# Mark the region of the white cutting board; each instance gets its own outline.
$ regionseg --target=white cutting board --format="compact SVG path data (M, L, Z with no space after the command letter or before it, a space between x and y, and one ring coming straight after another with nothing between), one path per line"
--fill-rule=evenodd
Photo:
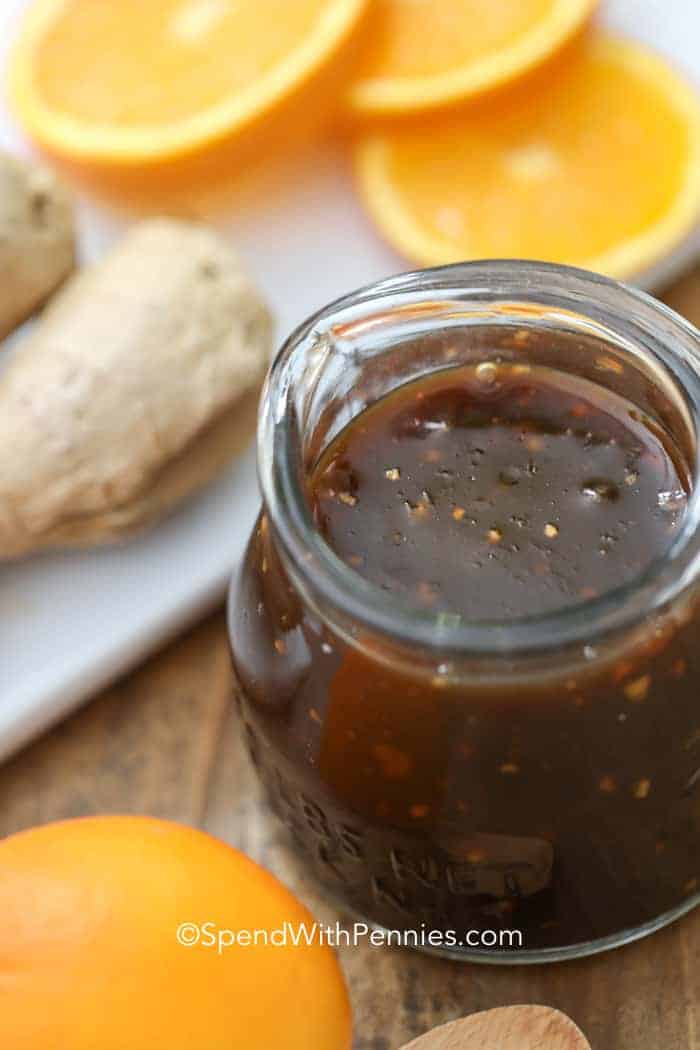
M0 760L66 714L221 599L255 517L258 500L252 451L221 481L155 531L122 547L92 552L43 557L0 569ZM367 221L354 194L346 159L332 147L321 147L313 154L270 172L264 184L244 189L227 229L276 310L279 339L315 308L358 286L406 268L406 264L383 245ZM700 82L700 0L611 0L605 7L607 21L669 53ZM114 239L122 224L83 200L79 203L83 258L92 258ZM5 69L5 51L18 13L26 6L26 0L2 0L0 7L0 71ZM3 105L0 114L0 145L26 153L27 147Z

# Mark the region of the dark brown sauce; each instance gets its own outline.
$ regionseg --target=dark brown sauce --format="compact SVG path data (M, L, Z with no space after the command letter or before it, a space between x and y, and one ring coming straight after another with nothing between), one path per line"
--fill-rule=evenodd
M411 603L457 614L464 620L508 620L548 612L579 603L632 580L667 547L683 513L687 481L679 476L679 460L638 417L632 405L588 383L548 370L489 364L476 368L452 370L404 386L356 418L330 445L310 484L318 526L334 551L364 577Z
M550 676L494 683L427 675L384 657L375 638L348 645L302 602L285 574L270 526L264 516L250 544L231 618L233 647L250 750L277 812L288 825L309 866L331 892L361 914L390 929L481 930L518 929L524 950L559 948L607 937L652 921L698 893L700 874L700 634L696 607L650 623L613 659L593 648L572 668L565 657ZM359 416L332 442L309 481L309 495L319 527L332 548L360 574L413 604L469 619L506 619L562 609L626 584L668 547L683 515L688 478L679 454L622 399L549 371L443 372L402 388Z

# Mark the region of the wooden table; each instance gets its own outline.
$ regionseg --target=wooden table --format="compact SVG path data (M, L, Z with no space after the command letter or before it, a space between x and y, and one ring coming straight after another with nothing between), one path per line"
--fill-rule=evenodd
M283 831L265 809L241 743L239 722L230 700L232 686L224 618L218 613L0 769L0 836L48 820L102 812L147 813L200 826L248 852L281 876L325 920L335 919L332 909L317 896L287 846ZM355 1008L356 1050L392 1050L434 1025L472 1011L508 1004L534 1002L558 1007L572 1016L587 1034L595 1050L700 1050L700 908L694 914L650 938L629 947L591 959L545 967L481 967L438 960L404 950L357 947L341 952ZM700 325L700 268L670 291L667 300Z

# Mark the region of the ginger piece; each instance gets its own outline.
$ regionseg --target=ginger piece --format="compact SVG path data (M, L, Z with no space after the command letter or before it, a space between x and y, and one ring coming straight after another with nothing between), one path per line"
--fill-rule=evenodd
M39 308L74 269L75 261L75 233L72 206L68 195L54 175L47 169L34 163L26 162L0 151L0 288L0 339L5 337Z
M188 495L215 477L255 432L255 405L270 357L272 327L270 313L226 242L210 230L194 224L162 219L136 225L102 261L74 276L49 306L0 377L0 560L13 559L46 548L93 545L121 538L158 520Z

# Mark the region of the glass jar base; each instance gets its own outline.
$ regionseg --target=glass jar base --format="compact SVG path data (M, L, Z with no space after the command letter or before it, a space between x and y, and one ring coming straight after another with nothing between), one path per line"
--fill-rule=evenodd
M573 960L587 957L626 946L657 932L691 912L700 902L700 893L648 923L599 939L556 948L530 950L524 949L477 949L469 947L438 946L425 943L400 944L397 931L388 929L368 918L353 911L354 915L371 929L384 937L387 945L408 947L431 956L466 963L497 966L521 965L539 965Z

